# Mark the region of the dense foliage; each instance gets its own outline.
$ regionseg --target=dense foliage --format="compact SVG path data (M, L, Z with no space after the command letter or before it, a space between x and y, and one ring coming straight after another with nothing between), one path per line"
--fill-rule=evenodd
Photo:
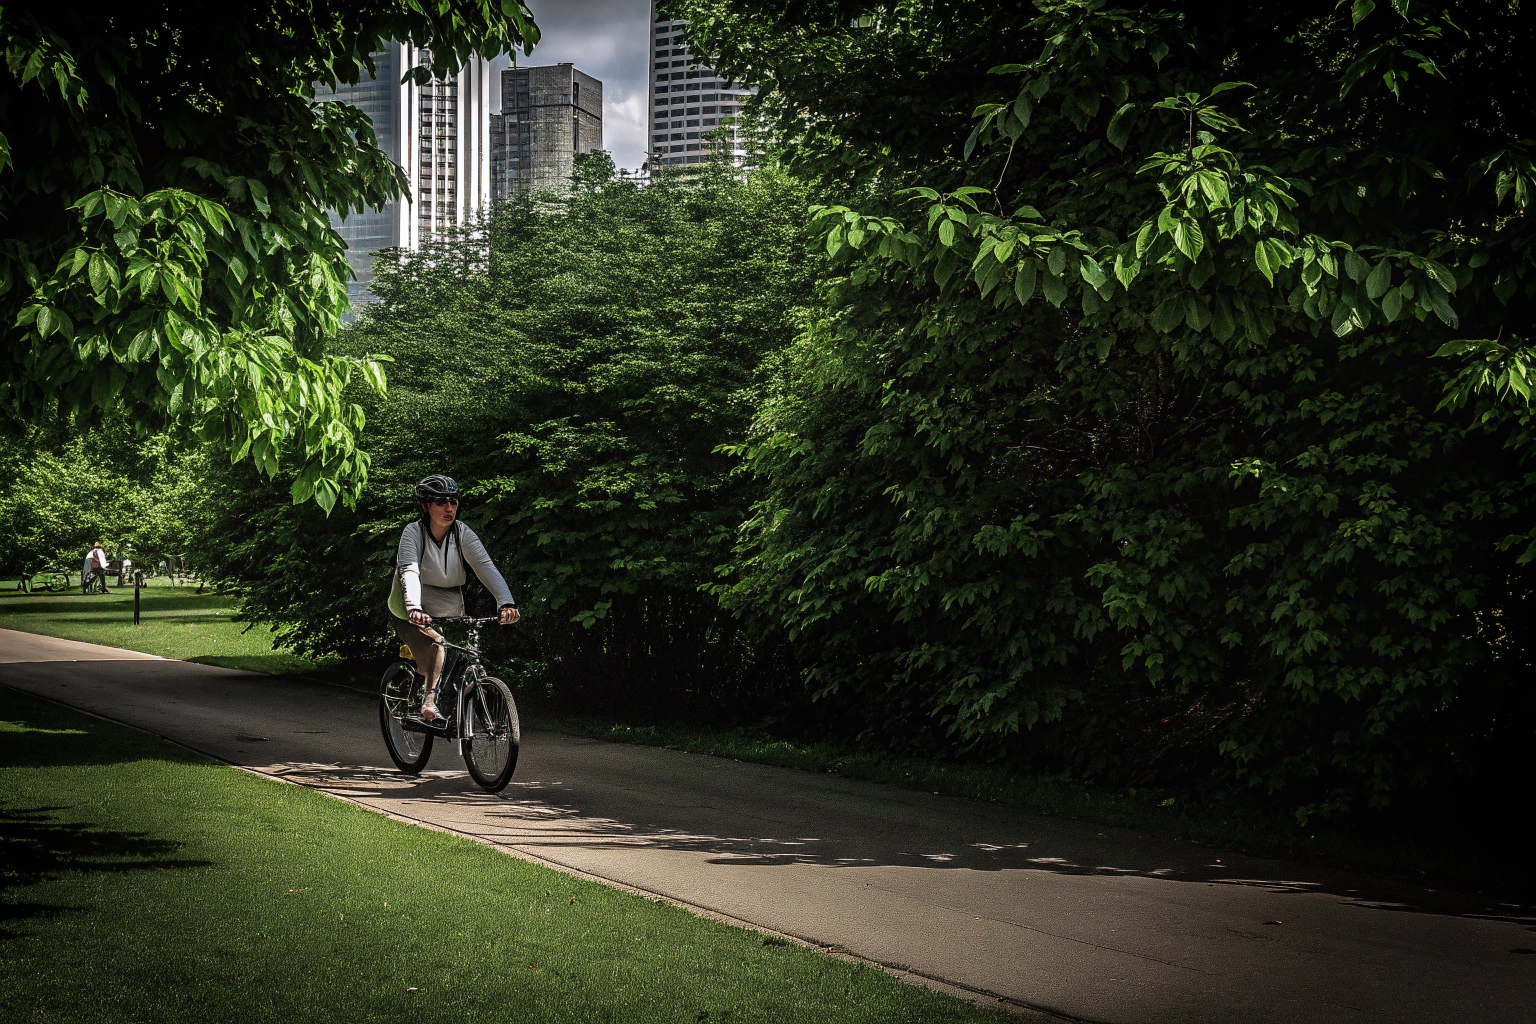
M789 343L816 264L803 242L806 190L778 173L741 176L717 164L692 177L662 175L645 187L614 178L611 161L602 155L585 160L570 191L523 194L499 207L486 227L378 264L377 302L342 337L348 350L382 352L393 358L391 397L370 410L369 435L377 469L355 513L338 510L327 520L264 495L238 470L209 486L220 542L207 555L216 573L246 589L248 612L279 627L302 650L356 654L375 652L388 637L384 600L398 531L412 514L411 485L429 472L448 472L470 488L462 519L484 537L525 611L534 656L550 681L643 694L659 687L676 692L708 682L727 688L746 668L738 629L701 588L729 555L735 528L747 512L746 483L717 447L745 436L765 358Z
M32 428L19 437L0 437L0 521L8 525L0 534L0 572L10 579L25 579L40 571L65 568L78 573L86 551L97 541L103 542L112 557L130 556L140 563L158 563L161 555L185 553L197 530L197 489L202 470L202 458L163 434L135 439L122 424L94 431L78 432Z
M349 487L358 504L326 515L261 486L269 458L230 466L224 445L205 463L192 522L198 560L303 651L366 656L388 644L383 592L414 479L444 470L472 486L464 518L486 538L529 616L521 665L566 692L680 710L759 711L792 689L816 697L820 727L882 746L1002 760L1102 779L1273 795L1306 816L1496 791L1523 782L1535 714L1528 565L1536 553L1531 447L1533 115L1518 4L1261 0L1213 17L1191 5L1042 0L1029 7L962 0L772 4L759 0L680 0L692 44L729 75L763 85L755 113L779 165L745 175L719 164L637 185L588 159L567 188L510 200L476 229L379 262L378 302L345 331L320 398L278 357L279 391L294 386L341 454L366 414L373 480L327 458L277 470L295 498ZM0 469L62 478L89 453L34 431ZM349 160L375 159L336 140L365 132L354 115L297 102ZM394 359L389 399L338 369L370 352ZM153 425L191 395L172 375L134 418ZM328 327L299 325L273 335L308 359ZM125 226L180 201L179 192L114 208ZM335 259L320 228L310 240L263 256ZM111 279L87 257L63 265L68 288ZM355 205L374 193L300 192L290 203ZM300 406L278 402L267 427L272 451ZM97 410L134 391L107 372ZM339 294L324 273L302 286ZM260 270L285 282L298 264ZM92 414L60 387L81 422Z
M86 426L109 419L154 428L175 420L231 442L231 455L250 458L270 476L285 452L304 466L292 489L296 501L313 496L325 508L357 494L368 466L357 444L362 411L342 395L355 370L382 389L381 367L325 353L346 308L344 247L325 212L377 206L401 193L405 178L377 146L367 115L341 103L314 103L314 84L355 80L387 39L413 38L433 50L436 66L411 73L455 72L471 52L498 52L538 40L526 7L516 0L269 2L188 7L177 3L6 5L0 9L0 222L0 314L8 339L0 360L0 423L14 428L70 416Z
M792 168L862 190L859 201L818 211L816 224L837 271L826 280L826 312L804 336L743 454L763 485L725 600L747 617L788 633L812 684L825 699L864 710L866 734L884 742L956 747L1120 779L1223 780L1284 795L1305 813L1387 803L1397 793L1505 776L1533 737L1527 547L1536 519L1525 469L1532 274L1532 102L1516 3L1250 3L1210 18L1181 5L1045 0L1031 7L936 0L870 4L705 0L682 4L692 39L733 76L766 83L762 114L776 121Z

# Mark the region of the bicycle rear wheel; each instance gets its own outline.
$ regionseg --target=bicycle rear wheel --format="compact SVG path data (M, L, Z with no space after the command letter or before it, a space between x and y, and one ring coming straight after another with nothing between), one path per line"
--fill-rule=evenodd
M517 710L510 690L503 681L495 677L485 676L473 684L465 702L466 716L471 727L471 738L463 742L463 755L470 775L478 785L490 792L499 792L507 785L515 769L520 745L520 725Z
M414 713L419 692L420 679L412 663L401 659L389 667L381 678L379 712L380 722L386 746L393 761L402 772L413 775L422 772L430 756L433 738L431 733L405 728L404 720Z

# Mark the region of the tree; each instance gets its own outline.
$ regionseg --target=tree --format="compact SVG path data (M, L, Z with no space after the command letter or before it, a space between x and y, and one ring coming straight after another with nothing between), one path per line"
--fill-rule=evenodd
M1303 814L1385 804L1404 793L1500 778L1530 739L1527 551L1536 509L1520 460L1527 448L1531 305L1531 102L1515 8L1474 3L1253 3L1211 19L1176 4L1112 8L1098 0L1053 0L1025 8L955 2L775 6L751 0L684 3L692 41L729 74L767 83L761 113L778 121L792 167L865 189L859 200L817 212L818 235L840 270L745 455L767 490L744 534L732 606L791 632L818 692L872 709L867 728L890 741L963 748L1122 779L1203 780L1280 794Z
M140 562L186 551L197 518L197 481L201 468L200 454L164 434L136 438L123 423L90 431L44 430L33 428L20 437L0 437L0 519L11 525L0 537L0 571L22 579L54 566L76 571L91 544L102 540L114 557L127 554Z
M375 472L356 513L338 513L326 523L250 492L239 477L211 484L223 552L212 555L219 575L247 590L247 610L308 651L373 654L388 635L384 607L394 544L412 513L411 486L429 472L448 472L469 488L463 518L486 539L523 607L544 683L594 688L634 699L691 694L698 705L727 703L753 662L735 624L701 588L730 556L731 540L747 506L746 482L718 447L742 440L769 357L787 345L818 261L805 248L801 232L808 198L805 187L774 171L742 175L725 163L705 164L695 177L662 172L644 186L617 178L606 155L582 159L569 189L515 195L481 228L377 263L377 302L343 336L344 350L382 352L393 359L391 400L369 411Z
M377 206L402 195L404 176L378 148L366 115L342 103L314 103L314 83L355 82L387 39L411 38L430 48L435 65L410 69L419 78L457 70L472 52L496 53L537 42L537 30L521 0L278 3L197 7L171 3L117 5L107 12L83 5L7 5L0 13L8 74L0 75L0 314L12 338L0 360L0 408L11 425L39 423L63 414L86 426L116 418L153 430L175 421L232 441L231 453L274 475L285 451L301 460L292 495L331 508L339 496L353 500L366 478L367 458L357 447L362 409L342 396L354 372L382 389L383 371L375 361L329 355L324 349L346 310L344 246L325 213Z

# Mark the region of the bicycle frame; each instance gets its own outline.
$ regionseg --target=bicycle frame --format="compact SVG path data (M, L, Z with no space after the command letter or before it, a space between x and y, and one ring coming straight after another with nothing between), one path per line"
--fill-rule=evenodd
M467 627L468 635L464 645L453 644L443 637L439 644L445 649L457 652L450 667L445 656L445 665L439 688L454 687L455 711L451 729L443 733L444 737L457 740L459 755L463 756L465 743L473 738L473 718L469 714L468 699L474 683L486 675L478 644L480 631L486 625L499 622L499 618L476 618L467 616L443 618L435 621L445 624L461 624ZM487 709L481 706L481 714L489 717Z

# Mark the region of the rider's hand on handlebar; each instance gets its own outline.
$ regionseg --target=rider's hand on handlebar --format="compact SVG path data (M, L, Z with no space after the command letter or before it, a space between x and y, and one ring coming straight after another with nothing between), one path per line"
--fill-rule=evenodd
M510 625L516 623L520 618L520 613L515 607L507 606L501 608L499 614L499 623L503 625Z
M432 618L423 611L419 610L412 610L408 612L408 618L411 623L420 626L429 626L432 622Z

